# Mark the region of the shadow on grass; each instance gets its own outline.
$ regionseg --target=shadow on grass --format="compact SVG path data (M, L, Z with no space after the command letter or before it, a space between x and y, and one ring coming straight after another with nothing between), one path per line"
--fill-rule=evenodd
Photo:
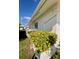
M26 39L27 37L26 31L19 31L19 39L20 41Z

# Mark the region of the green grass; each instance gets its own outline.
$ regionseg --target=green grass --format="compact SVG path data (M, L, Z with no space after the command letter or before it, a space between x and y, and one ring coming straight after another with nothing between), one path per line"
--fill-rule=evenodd
M33 55L34 52L33 51L29 49L29 46L30 44L28 39L23 40L19 41L19 59L32 59L32 57L34 54Z
M19 41L19 59L26 59L26 49L27 43L27 39Z

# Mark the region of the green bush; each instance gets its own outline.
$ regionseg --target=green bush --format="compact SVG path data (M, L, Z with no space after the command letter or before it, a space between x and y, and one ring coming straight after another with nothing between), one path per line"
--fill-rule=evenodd
M57 36L55 33L52 33L44 31L31 31L30 33L29 31L30 39L31 39L35 46L36 48L37 46L37 51L40 52L41 52L45 51L49 48L56 42Z

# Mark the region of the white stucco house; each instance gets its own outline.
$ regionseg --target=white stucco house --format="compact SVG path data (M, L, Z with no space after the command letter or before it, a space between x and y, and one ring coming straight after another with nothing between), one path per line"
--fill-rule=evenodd
M35 29L49 31L54 32L58 34L58 40L59 38L60 24L60 1L58 0L40 0L39 4L38 5L33 14L29 23L29 28L31 29Z
M59 37L60 27L60 1L58 0L40 0L40 1L38 5L33 14L29 23L29 28L32 29L43 30L51 32L54 32L58 35L57 44L59 44L59 39L60 35Z

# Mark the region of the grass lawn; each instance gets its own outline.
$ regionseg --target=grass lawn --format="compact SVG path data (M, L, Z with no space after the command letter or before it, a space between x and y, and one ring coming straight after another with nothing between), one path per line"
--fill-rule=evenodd
M19 59L33 59L31 58L34 54L32 53L35 53L31 50L30 50L28 46L29 46L29 40L28 39L24 39L24 40L19 41Z
M26 53L26 49L27 43L27 39L25 39L20 41L19 42L19 59L26 59L27 54Z

